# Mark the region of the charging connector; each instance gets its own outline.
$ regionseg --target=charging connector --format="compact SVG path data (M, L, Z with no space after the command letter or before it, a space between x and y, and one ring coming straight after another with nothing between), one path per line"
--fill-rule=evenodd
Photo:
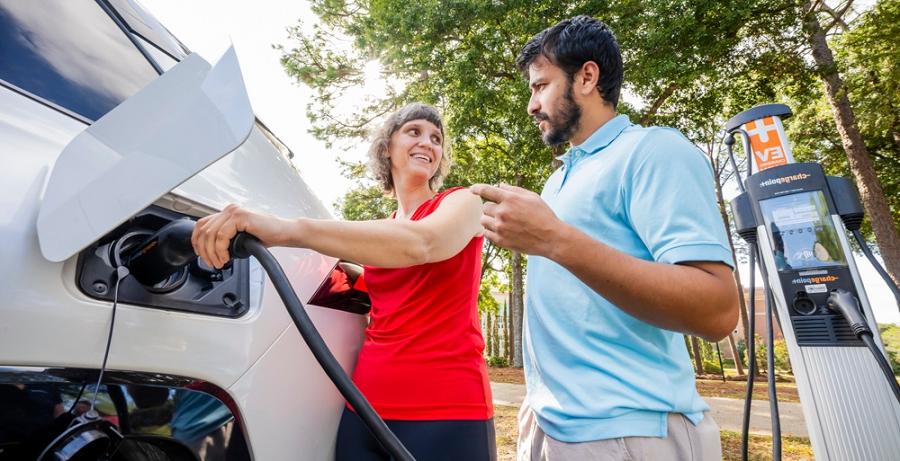
M831 291L826 303L828 308L840 314L847 321L855 335L859 336L867 332L871 337L872 332L862 315L862 312L858 301L854 295L845 289L837 289Z
M180 271L186 271L186 266L197 258L191 243L191 238L195 225L194 221L187 219L179 219L169 223L147 238L140 244L129 250L127 255L122 256L123 264L129 268L133 277L145 286L153 286L165 281Z
M854 295L848 291L843 289L831 290L827 303L828 308L842 315L858 338L863 341L872 353L885 376L899 404L900 402L900 384L898 384L891 367L884 355L875 343L872 332L864 318L858 301Z

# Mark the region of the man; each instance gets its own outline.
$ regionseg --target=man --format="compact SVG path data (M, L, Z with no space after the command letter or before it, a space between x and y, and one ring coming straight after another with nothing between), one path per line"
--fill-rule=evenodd
M695 147L675 129L636 126L616 111L623 75L621 54L614 36L605 24L585 15L563 21L537 35L524 46L516 63L527 77L532 93L527 110L538 124L545 144L571 143L571 149L559 158L563 165L548 179L541 196L515 186L474 185L471 190L486 200L482 221L487 237L498 245L529 254L523 346L527 393L520 415L519 460L721 459L719 430L695 389L693 372L681 332L717 341L728 334L737 323L737 293L732 274L733 262L714 197L711 166Z

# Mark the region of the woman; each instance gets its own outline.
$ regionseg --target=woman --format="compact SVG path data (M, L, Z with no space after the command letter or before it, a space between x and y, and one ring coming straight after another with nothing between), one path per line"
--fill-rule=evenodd
M372 303L371 317L352 380L413 455L420 460L492 460L496 458L491 394L482 352L484 347L476 305L479 284L483 235L480 199L464 188L454 188L437 193L450 164L443 151L444 137L442 121L436 108L413 102L391 115L380 129L369 151L369 168L386 192L397 200L397 210L390 218L376 221L347 222L307 219L288 220L260 214L231 205L220 213L198 220L192 240L196 253L218 269L228 261L228 243L239 230L253 234L266 245L304 247L334 257L360 262L365 266L364 278ZM344 409L337 441L337 460L381 460L389 457L352 409Z

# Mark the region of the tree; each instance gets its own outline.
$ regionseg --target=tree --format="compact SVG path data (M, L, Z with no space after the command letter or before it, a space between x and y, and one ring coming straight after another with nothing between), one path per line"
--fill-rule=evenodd
M900 240L882 189L876 174L864 140L857 124L856 117L832 52L826 40L826 30L821 26L818 15L823 9L810 1L805 8L807 13L804 19L804 29L811 48L816 70L825 86L825 93L833 114L838 133L849 162L850 169L855 177L862 201L886 264L886 269L896 283L900 283ZM833 14L835 22L840 21L840 14Z
M691 354L694 360L695 370L696 374L700 375L704 374L703 358L700 346L699 339L695 336L690 336L690 342L692 354Z
M814 74L824 83L804 92L788 91L796 113L788 131L795 144L795 153L798 158L820 162L828 174L855 176L868 219L863 226L864 235L877 241L888 271L896 283L900 272L900 249L897 230L900 225L900 104L900 53L896 45L900 38L900 1L884 0L851 21L846 18L850 11L848 3L833 9L821 4L809 11L805 28L815 61ZM822 27L822 16L826 21Z

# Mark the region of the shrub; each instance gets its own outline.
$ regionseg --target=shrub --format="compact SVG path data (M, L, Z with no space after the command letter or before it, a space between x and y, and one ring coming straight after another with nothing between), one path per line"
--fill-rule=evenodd
M704 372L712 374L720 374L722 371L719 365L717 360L715 361L708 361L704 360L703 362Z
M504 368L509 366L506 358L498 356L492 356L488 357L486 361L488 366L493 367Z
M776 340L774 346L774 360L776 369L792 373L787 347L785 340Z
M758 335L756 335L754 342L755 353L757 361L758 368L758 372L763 373L767 371L768 362L767 361L767 349L766 344L762 337Z
M742 339L737 341L737 350L740 361L748 366L749 366L749 362L747 360L747 351L746 353L747 346L745 340Z

